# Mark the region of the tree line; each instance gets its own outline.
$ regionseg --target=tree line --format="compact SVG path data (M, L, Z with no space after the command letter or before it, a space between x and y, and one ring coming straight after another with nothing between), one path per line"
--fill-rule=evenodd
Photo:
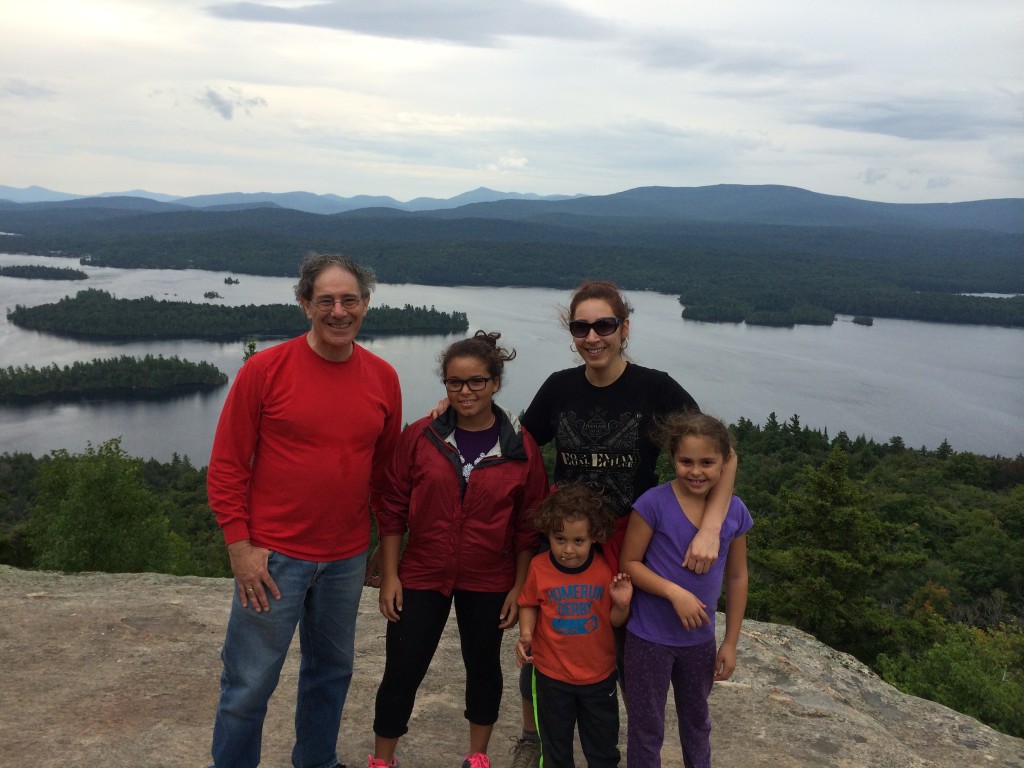
M587 216L554 215L523 221L364 212L329 217L286 210L264 209L254 211L173 213L53 226L51 218L33 224L25 211L5 225L25 232L19 243L26 252L72 256L90 264L128 268L189 268L291 277L308 250L343 251L374 268L382 282L436 285L527 286L567 288L599 275L630 289L677 293L695 320L779 324L818 322L837 313L930 321L1024 327L1024 298L1004 299L969 294L1024 293L1024 238L1021 234L958 230L938 231L893 227L781 226Z
M138 339L143 338L187 338L229 340L259 337L295 336L309 329L309 321L296 304L230 306L161 300L150 297L135 299L118 299L101 289L86 289L55 303L29 307L18 305L6 314L11 323L23 328L78 338ZM449 334L465 331L468 327L467 315L462 312L446 313L431 307L406 305L400 308L383 305L370 307L363 321L362 332L364 336L376 334Z
M0 276L4 276L28 279L61 280L84 280L88 278L88 274L82 270L63 267L52 267L40 265L11 265L9 266L0 266Z
M141 359L123 355L112 359L94 359L89 362L77 361L69 365L60 366L55 363L39 368L29 365L0 369L0 402L16 403L37 400L67 400L84 398L164 397L212 389L226 384L229 378L214 365L205 361L197 363L181 359L177 356L169 357L147 355Z
M908 448L898 436L885 443L807 428L796 415L782 422L772 413L762 426L742 417L731 426L740 458L737 491L751 509L756 524L748 535L750 566L749 618L798 626L836 649L851 653L903 691L941 702L1012 735L1024 736L1024 522L1024 457L988 457L954 450L947 441L934 450ZM156 571L183 575L230 576L225 546L205 495L206 470L176 456L169 462L143 461L126 455L116 439L74 455L60 450L39 459L23 453L0 455L0 561L19 567L82 571ZM664 480L671 477L672 468L665 459L660 468Z

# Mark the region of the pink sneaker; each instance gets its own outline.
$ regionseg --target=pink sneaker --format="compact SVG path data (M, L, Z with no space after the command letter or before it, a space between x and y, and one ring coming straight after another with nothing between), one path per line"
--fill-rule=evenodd
M399 764L397 758L393 757L390 763L384 761L384 760L376 758L372 755L368 755L368 768L398 768Z
M489 757L483 753L475 753L466 757L462 765L462 768L490 768L490 764Z

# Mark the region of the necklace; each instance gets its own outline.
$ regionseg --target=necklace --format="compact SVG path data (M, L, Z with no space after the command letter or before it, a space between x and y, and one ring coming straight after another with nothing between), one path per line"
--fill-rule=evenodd
M486 453L480 453L478 457L470 463L462 454L459 450L459 456L462 463L462 473L464 480L468 482L471 473L476 466L486 455Z

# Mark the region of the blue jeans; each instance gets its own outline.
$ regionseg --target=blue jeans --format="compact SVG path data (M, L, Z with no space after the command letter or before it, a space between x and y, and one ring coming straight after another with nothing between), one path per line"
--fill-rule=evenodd
M213 732L212 753L215 768L255 768L260 761L263 724L269 699L273 693L295 631L299 627L301 657L295 718L296 742L291 755L294 768L331 768L338 765L336 748L342 712L352 676L356 619L365 573L366 554L326 563L303 561L271 551L268 568L282 595L280 600L270 599L270 610L259 613L241 606L239 595L235 589L222 655L221 696Z

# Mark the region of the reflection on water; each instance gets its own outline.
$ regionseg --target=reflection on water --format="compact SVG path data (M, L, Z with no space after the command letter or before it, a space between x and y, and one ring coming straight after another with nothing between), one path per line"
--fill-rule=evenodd
M683 322L675 297L637 291L628 295L637 310L631 321L629 352L635 362L668 371L708 410L732 422L742 415L762 424L771 411L784 420L797 413L804 425L884 440L900 434L908 446L934 448L947 438L955 449L1012 456L1024 451L1024 330L877 319L871 328L842 319L831 327L768 328ZM20 330L6 322L6 308L53 302L84 287L102 288L121 298L155 297L204 303L203 293L215 289L229 305L291 302L294 279L237 275L238 285L224 285L225 273L160 270L124 270L85 266L89 281L45 281L0 277L0 363L4 366L61 364L120 355L162 355L212 363L233 378L241 362L244 344L194 341L83 342ZM26 451L40 456L57 447L75 451L120 435L129 454L166 460L176 453L205 466L219 413L228 388L159 403L138 401L0 406L0 452ZM407 303L467 312L471 329L499 330L519 356L507 366L507 380L496 400L515 413L523 409L548 373L577 363L557 317L568 293L546 289L381 285L371 301L398 307ZM406 422L425 414L444 394L437 370L437 356L455 336L385 337L361 339L365 346L395 365L402 382ZM41 257L0 255L0 265L56 263Z

